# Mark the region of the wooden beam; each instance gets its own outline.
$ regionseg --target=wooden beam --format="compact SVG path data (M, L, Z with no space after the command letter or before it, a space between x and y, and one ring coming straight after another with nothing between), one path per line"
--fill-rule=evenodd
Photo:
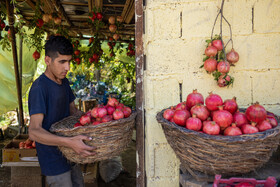
M45 0L43 1L46 5L47 6L51 9L48 11L51 11L47 13L53 14L51 13L56 13L56 10L54 6L52 1L50 0Z
M68 5L81 6L88 6L88 3L75 2L71 2L61 1L63 2L59 2L64 5Z
M143 37L144 31L144 13L143 8L144 0L135 0L135 6L136 12L135 16L137 17L136 21L135 36L136 53L135 57L136 61L136 109L137 113L136 122L136 151L137 163L136 174L137 172L136 179L136 187L146 187L145 159L145 125L144 102L144 88L143 84L144 76L144 62L145 64L144 51Z
M128 13L124 19L124 22L128 24L129 23L130 23L135 14L135 3L133 0L133 3L132 3L128 12Z
M72 27L73 25L73 24L68 17L62 5L61 5L59 0L52 0L53 4L54 4L57 11L62 17L63 18L65 19L68 24L68 25Z
M118 4L103 4L103 7L124 7L126 5Z
M125 6L121 15L126 23L129 23L131 20L133 16L135 10L134 5L135 7L135 3L134 0L127 0L125 4Z
M44 0L46 1L42 1L41 5L41 9L45 12L43 13L52 14L50 13L54 12L54 8L52 3L48 0Z
M26 0L26 2L35 12L36 8L36 5L30 0Z
M23 131L25 123L24 125L24 122L23 110L22 99L22 92L20 82L18 66L17 49L16 45L16 41L14 25L14 7L10 5L10 0L6 0L6 4L7 14L11 35L12 52L13 54L14 69L15 75L17 92L19 109L19 119L20 133Z
M91 13L94 5L94 2L93 1L95 0L88 0L89 13L90 11Z
M103 0L94 0L94 4L97 9L101 9L100 10L102 13L103 5Z

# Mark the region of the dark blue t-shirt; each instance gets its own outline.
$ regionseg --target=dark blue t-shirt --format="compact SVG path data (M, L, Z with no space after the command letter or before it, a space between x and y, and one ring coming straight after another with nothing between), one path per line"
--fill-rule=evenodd
M69 85L68 79L66 78L62 80L62 85L58 84L50 79L43 73L39 78L34 81L30 90L29 95L28 103L29 111L30 116L34 114L43 113L44 117L42 124L43 128L48 131L53 123L57 122L70 115L70 109L69 104L74 101L75 97ZM36 142L36 146L38 158L43 175L50 176L61 174L70 170L71 168L70 162L65 158L56 146L50 146L42 144Z

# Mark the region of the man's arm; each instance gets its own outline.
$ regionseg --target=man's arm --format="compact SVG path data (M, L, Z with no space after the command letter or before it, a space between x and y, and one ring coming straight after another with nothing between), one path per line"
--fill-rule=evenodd
M81 116L83 113L83 112L77 109L75 105L74 101L70 103L70 115L77 115Z
M95 155L95 153L90 151L94 151L94 147L88 146L84 144L83 140L90 140L92 139L86 136L80 135L72 137L63 137L55 135L49 132L42 128L42 123L44 116L42 113L37 114L31 115L30 119L29 132L29 137L34 141L44 144L54 146L64 146L72 148L75 152L81 155L86 157L87 156Z

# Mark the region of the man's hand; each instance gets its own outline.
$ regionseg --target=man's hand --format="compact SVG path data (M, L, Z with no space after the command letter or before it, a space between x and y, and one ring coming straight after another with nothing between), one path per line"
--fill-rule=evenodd
M69 141L67 146L73 149L75 152L83 157L92 156L96 154L94 151L97 148L95 147L89 146L84 143L83 140L91 140L91 138L87 136L81 135L77 135L79 136L76 136L69 138Z

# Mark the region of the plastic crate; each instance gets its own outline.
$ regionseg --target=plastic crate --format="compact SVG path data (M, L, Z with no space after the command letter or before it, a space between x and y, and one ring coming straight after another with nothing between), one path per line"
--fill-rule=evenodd
M276 187L276 181L275 177L269 177L265 180L257 180L253 178L237 178L233 177L229 179L223 179L222 180L221 175L215 175L215 181L214 179L213 187L233 187L238 184L242 182L247 182L251 184L255 187Z

